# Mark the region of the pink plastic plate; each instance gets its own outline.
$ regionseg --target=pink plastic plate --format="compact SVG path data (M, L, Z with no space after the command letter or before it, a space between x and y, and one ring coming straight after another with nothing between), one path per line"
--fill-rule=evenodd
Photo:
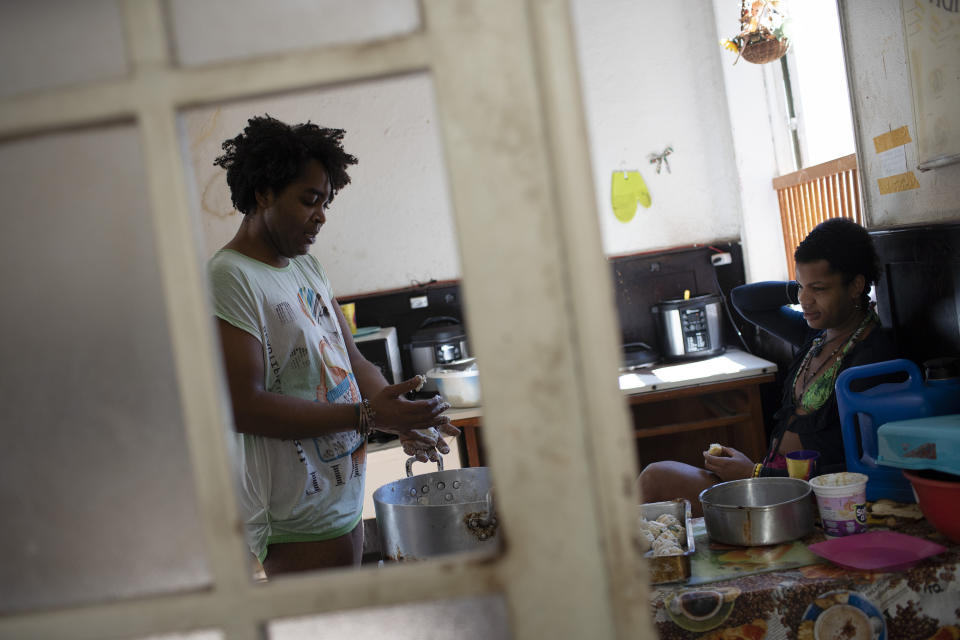
M810 551L840 566L859 570L882 571L894 571L907 569L923 559L946 551L945 547L925 539L889 531L878 531L835 538L808 546Z

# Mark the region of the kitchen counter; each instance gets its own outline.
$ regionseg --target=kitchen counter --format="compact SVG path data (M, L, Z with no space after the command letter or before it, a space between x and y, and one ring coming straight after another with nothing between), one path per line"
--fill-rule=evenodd
M447 411L444 415L448 416L453 422L466 420L472 418L478 418L482 416L482 407L461 408L453 408Z
M759 389L760 384L773 382L777 364L738 349L729 348L724 354L701 360L660 365L619 374L619 387L631 406L637 440L644 439L642 465L658 459L676 459L702 465L702 451L711 442L718 441L735 447L752 457L761 457L766 445ZM446 414L462 430L464 461L465 466L482 466L484 458L478 432L482 420L482 407L450 409ZM687 434L684 447L677 447L675 434Z
M775 373L778 369L776 364L738 349L728 348L724 354L710 358L694 361L655 365L634 371L621 373L619 380L620 389L626 396L651 392L741 379Z
M738 349L728 348L724 354L710 358L694 361L655 365L641 369L621 373L619 377L619 386L623 395L631 395L718 382L735 380L775 373L778 366L772 362ZM450 409L446 414L454 421L482 417L482 407Z

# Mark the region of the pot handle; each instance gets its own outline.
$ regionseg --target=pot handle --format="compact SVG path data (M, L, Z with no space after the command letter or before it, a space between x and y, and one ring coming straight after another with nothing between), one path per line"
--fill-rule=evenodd
M417 458L412 456L407 459L405 464L406 470L406 475L408 478L413 476L412 467L414 462L417 462ZM438 452L437 459L438 471L444 471L442 456Z

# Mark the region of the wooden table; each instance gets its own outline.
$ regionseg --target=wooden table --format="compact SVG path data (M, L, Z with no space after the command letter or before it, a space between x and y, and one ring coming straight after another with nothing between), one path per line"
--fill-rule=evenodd
M461 456L461 466L470 467L485 466L485 458L482 445L478 433L481 423L482 411L480 407L447 410L445 415L449 416L453 424L462 430L459 441Z
M702 467L702 451L714 442L734 447L753 459L761 459L766 450L766 436L760 396L760 385L773 382L777 368L774 363L737 349L728 349L725 354L708 359L653 367L620 375L620 387L631 407L640 466L661 460L675 460Z
M713 441L735 447L754 459L760 459L767 449L759 386L774 381L777 364L736 349L728 349L725 354L704 360L659 366L621 374L619 378L620 389L631 406L641 465L668 458L702 466L702 452ZM485 464L482 444L478 432L482 422L482 407L449 410L447 414L455 425L461 429L462 466L481 466Z

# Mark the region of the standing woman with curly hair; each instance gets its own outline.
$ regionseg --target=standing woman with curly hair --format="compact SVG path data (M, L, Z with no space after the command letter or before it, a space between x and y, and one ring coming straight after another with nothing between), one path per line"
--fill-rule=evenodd
M828 473L845 469L841 424L834 387L837 376L846 368L898 358L894 343L870 306L869 291L879 274L877 256L869 233L850 219L834 218L817 225L795 249L796 280L791 282L763 282L739 286L730 293L733 304L748 321L792 344L799 351L783 380L781 407L776 413L769 450L763 460L753 461L736 449L724 446L718 456L704 452L704 469L677 462L658 462L647 466L640 475L640 488L646 502L683 497L690 499L696 513L700 513L699 492L718 482L758 476L787 475L784 454L802 449L819 451L819 472Z
M409 402L404 395L423 382L416 377L390 386L377 368L360 354L322 266L309 250L326 219L334 196L351 181L346 169L358 161L341 147L344 130L319 127L309 122L290 126L267 115L251 118L242 133L222 143L224 154L214 162L225 169L233 203L244 216L234 237L208 261L208 268L235 424L242 472L240 494L248 544L268 574L360 564L363 538L362 515L366 437L373 428L398 434L405 450L424 459L449 450L439 433L459 433L442 414L450 406L439 397Z

